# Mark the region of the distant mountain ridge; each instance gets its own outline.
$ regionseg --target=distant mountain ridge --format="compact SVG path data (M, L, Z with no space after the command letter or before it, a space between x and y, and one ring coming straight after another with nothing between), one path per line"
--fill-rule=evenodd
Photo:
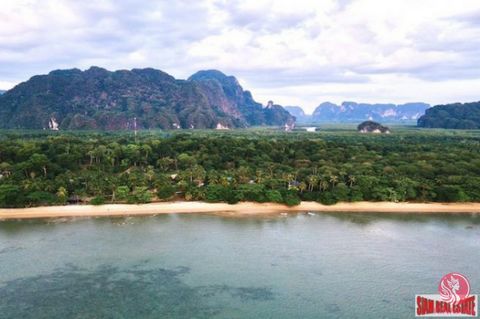
M480 100L479 102L465 103L457 103L442 105L438 105L428 109L424 115L418 119L418 126L428 128L466 129L480 129Z
M307 115L304 111L300 106L284 106L285 111L286 110L292 115L296 118L296 122L300 123L303 122L308 122L310 117L310 115Z
M397 105L395 104L374 104L351 102L344 102L339 105L329 102L323 102L315 110L312 115L305 115L302 109L301 112L296 108L284 107L296 117L298 123L335 122L360 122L368 120L372 121L393 122L409 122L416 121L419 117L423 115L430 105L425 103L409 103Z
M295 118L280 106L265 107L255 101L249 91L244 91L235 77L226 75L216 70L199 71L186 80L178 80L166 73L152 68L112 71L97 67L92 67L84 71L78 69L56 70L46 75L38 75L6 92L0 96L0 128L49 129L91 129L112 130L137 128L152 129L156 128L165 129L227 128L246 127L254 125L266 125L293 126Z

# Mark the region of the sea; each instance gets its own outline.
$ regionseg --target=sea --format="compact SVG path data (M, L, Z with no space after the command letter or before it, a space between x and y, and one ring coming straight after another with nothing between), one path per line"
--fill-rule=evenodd
M470 281L471 293L480 294L480 214L416 214L326 213L316 212L288 214L280 213L267 216L236 217L202 214L171 214L143 217L101 218L71 218L13 221L0 221L0 319L128 318L411 318L415 316L415 294L437 294L439 282L444 275L453 272L461 273Z

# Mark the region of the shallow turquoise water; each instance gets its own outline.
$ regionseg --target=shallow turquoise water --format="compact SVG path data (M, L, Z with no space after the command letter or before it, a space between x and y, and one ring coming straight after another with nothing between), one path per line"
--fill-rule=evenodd
M438 282L444 274L455 271L465 274L470 280L473 292L480 294L480 215L441 216L352 214L299 214L264 218L232 218L204 215L168 215L136 218L64 219L41 221L0 222L0 318L327 318L410 318L414 316L414 294L436 293Z

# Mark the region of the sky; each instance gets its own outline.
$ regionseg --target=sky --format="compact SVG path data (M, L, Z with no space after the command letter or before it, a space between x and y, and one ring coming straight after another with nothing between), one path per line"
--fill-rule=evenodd
M86 69L93 65L113 70L152 67L162 70L178 78L185 79L198 70L217 69L227 74L236 76L244 88L250 90L257 101L265 104L269 100L282 105L298 105L310 112L323 101L335 102L350 101L374 103L401 103L418 101L437 104L480 100L480 1L474 0L284 0L158 0L1 0L0 5L0 89L8 89L36 74L45 74L54 69L80 68Z

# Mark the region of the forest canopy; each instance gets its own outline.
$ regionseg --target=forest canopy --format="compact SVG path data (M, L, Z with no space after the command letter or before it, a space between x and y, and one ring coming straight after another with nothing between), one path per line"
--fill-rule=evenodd
M7 131L0 135L0 207L18 207L85 202L96 204L111 202L139 203L175 199L235 203L239 201L274 202L296 205L302 200L333 204L339 201L430 201L449 202L480 201L480 138L474 134L413 133L397 133L389 135L367 135L355 133L290 133L259 131L246 131L219 132L205 131L168 133L143 131L135 138L132 133L58 132L22 133Z
M460 129L480 129L480 102L473 102L471 103L459 103L443 105L439 105L429 109L426 112L423 116L418 119L418 127L433 128Z

